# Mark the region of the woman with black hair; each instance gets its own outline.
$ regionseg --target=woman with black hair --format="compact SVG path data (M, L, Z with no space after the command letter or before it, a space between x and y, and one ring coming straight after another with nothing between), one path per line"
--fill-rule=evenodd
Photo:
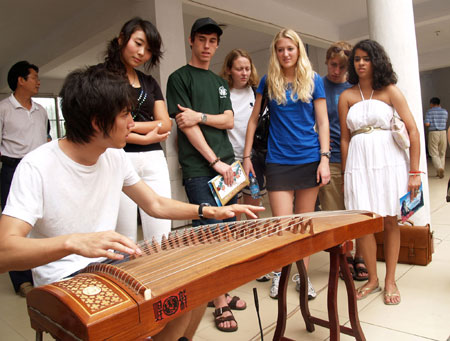
M160 142L166 140L170 133L172 123L169 117L161 90L155 79L135 69L143 65L148 70L159 64L162 53L161 47L162 41L159 33L154 25L148 21L136 17L125 23L120 32L119 36L110 41L106 52L105 65L107 69L121 75L128 80L135 94L136 102L132 112L135 125L127 139L127 143L124 149L134 166L140 177L159 195L170 198L171 194L168 166ZM136 241L137 237L137 208L135 203L122 193L120 208L116 231ZM140 214L144 238L150 240L154 237L159 241L163 234L169 234L171 227L171 220L152 218L140 209Z
M420 147L419 132L404 96L396 86L397 78L389 59L382 46L375 41L369 39L361 41L355 45L349 58L349 81L353 86L342 93L339 102L339 110L341 135L342 170L344 174L344 192L346 209L369 210L384 217L384 224L386 271L384 295L384 304L395 305L400 303L400 294L395 281L395 273L400 245L400 232L397 222L397 217L400 213L400 203L399 198L409 191L415 196L421 184L419 168ZM357 299L362 299L380 290L376 266L376 244L374 236L370 234L360 238L360 244L369 274L369 281L357 290ZM390 129L390 123L395 111L404 122L410 138L409 160L406 153L396 143Z

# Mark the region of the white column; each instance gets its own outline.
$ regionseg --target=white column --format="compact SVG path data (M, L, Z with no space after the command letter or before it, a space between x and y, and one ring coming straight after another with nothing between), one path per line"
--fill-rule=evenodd
M158 80L164 96L166 92L167 79L171 73L180 67L186 64L185 42L188 36L184 33L182 6L182 0L142 0L134 2L133 11L132 15L138 16L150 21L156 26L162 37L164 54L158 69L151 72ZM164 147L169 168L171 183L172 198L182 201L188 202L182 183L182 179L181 170L178 161L176 138L177 131L175 121L173 121L173 126L171 134L164 144ZM173 227L181 226L190 223L189 221L173 221Z
M399 81L397 85L401 90L405 96L415 120L420 133L420 138L421 146L420 165L419 169L427 173L427 168L424 133L419 70L413 8L412 0L367 0L367 5L369 24L369 30L370 38L377 41L384 47L390 58ZM423 186L425 203L423 208L418 211L412 218L417 225L423 225L430 222L430 206L428 180L427 176L422 175Z

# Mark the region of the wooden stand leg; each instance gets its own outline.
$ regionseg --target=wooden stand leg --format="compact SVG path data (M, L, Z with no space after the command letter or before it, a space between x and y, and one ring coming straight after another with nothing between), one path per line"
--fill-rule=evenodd
M337 308L337 293L338 281L339 259L339 255L334 252L330 252L330 269L328 287L328 296L327 303L329 323L330 335L330 340L340 340L340 329L338 313Z
M360 341L364 341L366 340L361 327L360 324L357 307L357 302L355 289L354 282L347 263L345 253L339 255L339 261L342 274L343 272L344 281L346 288L348 300L348 309L351 327L352 334L356 340Z
M312 333L317 325L330 329L330 341L340 341L340 332L354 337L359 341L364 341L366 340L362 331L358 315L355 289L352 276L348 267L345 254L352 249L352 242L346 242L341 245L325 250L330 253L330 268L328 286L327 309L328 307L328 321L310 315L308 303L308 294L307 273L302 259L296 262L300 278L300 292L299 296L300 304L300 309L308 331ZM291 340L283 336L285 331L287 314L286 301L286 289L291 265L283 268L281 276L278 297L278 316L277 325L273 340ZM343 275L348 297L348 309L350 318L351 328L339 324L337 304L337 298L338 278L339 268Z
M282 270L279 284L278 297L278 313L277 324L273 339L274 341L285 340L290 340L283 337L286 325L287 313L287 296L286 292L291 268L292 264L290 264L282 268Z
M308 287L307 282L308 278L306 268L302 259L296 262L298 271L300 278L300 283L299 300L300 310L304 320L306 327L307 331L312 332L316 329L315 328L309 309L308 300Z
M36 331L35 340L38 341L42 341L43 339L43 332L41 331Z

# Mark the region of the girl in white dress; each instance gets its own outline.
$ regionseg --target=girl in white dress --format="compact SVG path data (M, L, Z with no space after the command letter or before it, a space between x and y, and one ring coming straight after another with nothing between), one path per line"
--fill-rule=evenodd
M400 212L400 203L399 198L411 190L413 197L421 185L419 166L420 149L419 132L404 96L396 86L397 78L389 59L382 46L373 40L364 40L355 45L349 58L349 81L353 86L342 93L339 102L339 111L341 130L342 169L344 174L344 192L346 209L356 209L372 211L384 217L384 224L386 271L384 297L384 304L393 305L400 303L400 294L395 281L395 273L400 245L400 233L397 222L397 216ZM374 236L370 234L360 238L361 247L369 275L368 283L357 289L357 299L362 299L373 293L381 290L376 269L376 244ZM389 127L395 110L405 124L410 138L409 160L405 151L396 144Z

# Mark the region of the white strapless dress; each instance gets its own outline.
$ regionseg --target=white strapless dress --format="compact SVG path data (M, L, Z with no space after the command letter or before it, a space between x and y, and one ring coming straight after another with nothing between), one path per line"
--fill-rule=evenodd
M379 127L383 130L374 130L370 133L363 133L353 136L350 141L347 158L344 179L344 193L346 210L368 210L384 216L400 216L400 199L407 191L409 164L409 160L405 151L399 148L392 136L390 128L390 121L394 113L394 108L382 101L373 99L356 102L349 110L346 122L348 127L351 132L367 126Z

